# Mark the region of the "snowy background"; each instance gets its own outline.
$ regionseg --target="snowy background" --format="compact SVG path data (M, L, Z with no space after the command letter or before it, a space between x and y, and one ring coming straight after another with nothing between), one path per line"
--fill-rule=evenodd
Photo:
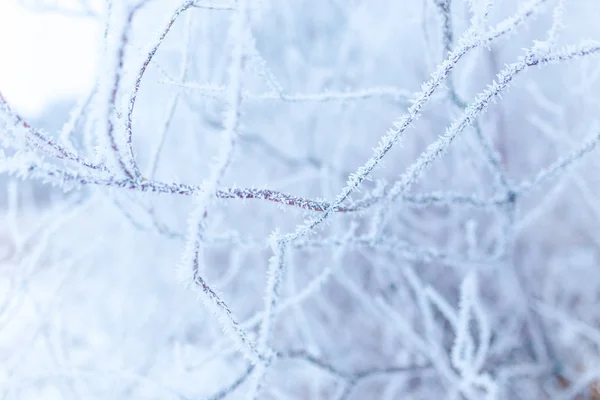
M592 0L289 0L282 2L267 0L1 0L0 15L0 399L600 399L600 157L600 3Z

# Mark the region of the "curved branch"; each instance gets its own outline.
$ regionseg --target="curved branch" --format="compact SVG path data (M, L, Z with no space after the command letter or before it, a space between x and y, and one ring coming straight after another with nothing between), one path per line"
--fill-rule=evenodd
M139 71L138 72L134 88L130 96L126 127L126 144L129 158L135 170L139 174L133 150L132 139L132 118L141 82L147 68L167 34L168 34L177 18L185 11L194 5L195 1L193 0L186 0L182 5L177 8L164 28L152 48L148 53Z

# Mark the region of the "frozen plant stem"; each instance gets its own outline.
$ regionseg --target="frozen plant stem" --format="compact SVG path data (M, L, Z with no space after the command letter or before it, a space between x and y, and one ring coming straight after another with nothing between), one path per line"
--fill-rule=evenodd
M141 82L148 67L165 38L180 15L194 5L195 1L193 0L186 0L175 10L166 25L161 32L158 38L154 42L153 46L148 53L138 72L134 87L129 97L126 128L126 146L130 162L134 167L139 177L139 173L133 148L133 114L135 107L138 93L140 88ZM182 68L186 69L188 67L184 64Z
M128 178L132 179L140 176L138 168L133 157L133 150L128 147L129 160L125 161L118 144L115 129L118 120L116 115L117 111L117 101L121 85L124 72L125 56L125 49L129 42L129 38L131 34L131 30L133 19L136 14L148 1L141 1L129 11L123 25L118 24L115 29L120 31L120 39L116 50L117 54L115 65L110 65L107 67L115 71L108 71L110 77L112 74L112 88L109 92L108 97L108 105L106 117L107 129L106 135L108 137L110 149L114 158L122 171ZM118 12L114 19L117 21L119 18ZM113 50L108 45L108 52ZM127 147L131 144L127 141Z
M267 282L265 292L265 309L262 319L259 332L258 341L259 351L263 354L267 354L269 350L271 338L274 328L274 324L276 319L276 310L280 300L280 290L285 264L285 244L278 241L275 233L271 238L271 247L274 253L269 262L267 273ZM263 385L268 369L273 361L273 357L271 356L261 363L254 372L248 397L250 399L260 399L260 391Z
M221 141L217 155L211 167L209 176L202 185L202 191L197 194L195 210L191 214L188 222L189 226L184 253L179 268L184 283L189 281L192 287L199 289L199 293L205 303L218 318L226 334L238 345L245 356L253 363L257 363L261 358L262 347L257 350L248 337L247 333L241 328L227 305L209 286L203 277L204 269L204 248L203 239L205 231L209 207L214 199L218 186L230 163L233 153L240 117L242 82L244 63L244 44L248 37L247 17L248 19L246 0L240 0L236 9L233 14L228 37L233 48L228 72L229 82L229 90L227 94L227 108L224 114L224 129L221 135ZM193 3L187 2L187 8Z

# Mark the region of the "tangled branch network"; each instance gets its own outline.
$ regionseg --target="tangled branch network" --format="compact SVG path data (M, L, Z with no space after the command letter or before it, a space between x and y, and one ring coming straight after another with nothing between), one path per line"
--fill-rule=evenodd
M99 73L90 94L77 103L61 129L49 131L47 120L25 116L0 88L0 168L7 180L0 247L0 399L74 398L139 399L509 399L600 398L600 273L600 224L598 164L600 88L600 3L562 0L502 1L485 0L361 1L317 0L280 2L261 0L112 1L96 10L85 0L70 15L104 24ZM50 194L45 203L35 202L41 190Z

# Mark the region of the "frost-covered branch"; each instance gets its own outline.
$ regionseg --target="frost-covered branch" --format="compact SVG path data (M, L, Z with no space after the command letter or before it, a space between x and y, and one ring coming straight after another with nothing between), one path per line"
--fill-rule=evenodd
M137 75L134 87L129 97L126 128L126 146L130 163L134 166L138 176L139 174L133 148L133 115L141 82L148 67L165 38L180 15L192 6L196 2L193 0L185 0L173 13L170 18L165 27L164 27L148 52L137 74Z
M40 149L51 156L61 159L65 159L85 167L98 171L107 172L108 168L101 164L96 164L82 156L77 155L60 144L43 131L32 126L16 112L11 107L0 91L0 110L13 126L18 126L20 129L15 132L16 137L23 134L26 140L33 146Z

